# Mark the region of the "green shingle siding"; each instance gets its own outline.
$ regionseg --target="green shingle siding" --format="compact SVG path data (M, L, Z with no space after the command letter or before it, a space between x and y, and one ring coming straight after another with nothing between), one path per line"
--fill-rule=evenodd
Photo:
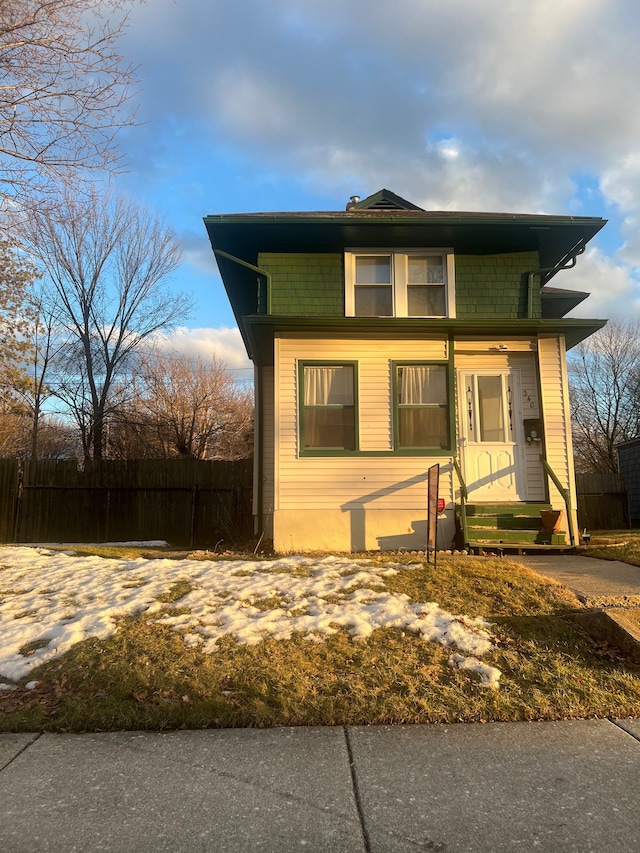
M272 275L271 308L273 314L311 316L344 316L344 267L342 254L265 253L261 253L258 259L258 265Z
M527 272L538 267L538 256L536 252L523 252L500 255L484 256L456 255L455 260L456 300L456 313L458 318L524 318L527 313ZM541 317L540 290L539 283L536 278L533 291L533 317Z
M344 266L342 253L261 253L257 264L272 275L271 305L272 313L278 315L338 317L344 316ZM524 318L527 314L527 272L538 267L538 257L536 251L487 256L457 255L455 259L456 314L459 319L510 318ZM533 318L541 317L540 287L536 276L533 289Z

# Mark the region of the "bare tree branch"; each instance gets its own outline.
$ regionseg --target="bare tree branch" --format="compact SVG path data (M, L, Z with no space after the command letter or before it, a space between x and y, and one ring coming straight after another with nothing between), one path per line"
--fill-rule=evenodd
M571 353L568 361L574 445L577 471L617 471L616 444L640 435L640 322L634 321L625 323L610 321L606 327L582 343Z
M88 196L77 197L67 190L53 210L36 209L22 228L22 236L41 265L48 280L50 299L48 309L58 326L66 331L70 340L66 387L59 392L72 408L80 427L87 429L94 458L103 457L105 420L110 408L111 393L130 356L156 331L171 329L186 319L191 310L191 300L183 294L172 294L167 287L167 279L180 263L180 251L174 231L163 221L133 201L94 189Z
M16 245L6 241L0 241L0 399L6 411L19 405L20 394L29 383L25 362L30 353L28 334L31 319L27 301L28 292L36 276L36 269L17 250Z
M156 349L140 355L135 368L134 391L130 404L120 409L114 419L111 440L113 449L120 457L187 457L201 459L235 459L250 457L253 447L253 396L249 390L236 384L229 370L213 356L211 361L194 360L183 356L166 356Z
M2 0L0 8L0 197L9 208L26 193L42 192L52 181L58 182L87 169L116 169L119 157L115 139L118 129L135 121L134 113L126 108L134 85L134 71L119 52L117 45L127 21L127 8L134 0Z

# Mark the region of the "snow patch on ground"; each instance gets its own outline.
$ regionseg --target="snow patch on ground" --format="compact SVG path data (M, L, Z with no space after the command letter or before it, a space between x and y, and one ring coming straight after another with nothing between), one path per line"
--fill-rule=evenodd
M417 634L426 642L436 642L469 655L452 654L449 664L478 674L482 683L497 687L500 673L477 660L493 647L489 623L485 619L452 615L434 603L412 603L406 595L389 593L384 587L384 579L398 572L392 566L364 567L347 558L292 556L273 561L212 561L100 558L41 548L17 546L0 548L0 676L15 681L27 675L31 669L68 651L73 645L89 637L106 638L116 631L118 618L142 611L153 614L168 606L157 599L180 581L189 591L171 605L182 612L159 615L157 622L183 633L186 646L200 646L205 653L215 653L219 639L231 635L240 643L255 645L267 638L288 639L297 631L316 643L343 628L356 638L368 638L377 628L394 627Z
M498 689L501 675L500 670L484 663L473 657L466 658L459 654L453 654L448 661L449 666L459 668L460 670L472 672L480 677L480 681L481 685L494 689Z

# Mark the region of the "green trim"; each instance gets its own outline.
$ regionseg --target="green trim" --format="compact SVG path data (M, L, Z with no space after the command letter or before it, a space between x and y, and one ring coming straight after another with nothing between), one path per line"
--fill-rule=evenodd
M436 337L440 338L470 336L481 336L502 337L506 335L536 337L540 334L565 334L567 350L603 327L607 320L567 318L547 320L539 319L527 320L501 319L463 320L452 318L427 319L421 318L373 318L351 317L350 318L252 315L241 318L240 329L251 348L253 360L266 365L273 364L273 337L279 334L299 333L337 337L396 339L400 341L411 338Z
M452 387L450 381L450 360L415 360L403 359L391 361L392 420L393 428L393 446L395 455L427 456L438 455L446 455L451 456L453 451L451 414L452 408ZM449 444L447 448L426 446L409 448L399 446L399 415L400 405L398 401L398 368L414 366L440 366L446 369L447 397L446 405L436 404L424 404L424 408L437 409L446 409L447 428Z
M541 456L541 462L544 470L547 475L553 482L564 500L567 514L567 520L571 545L576 545L576 536L574 526L573 512L570 491L563 486L555 473L549 464L545 456Z
M376 458L395 457L445 458L452 459L452 452L448 449L429 449L425 450L419 449L408 449L377 451L368 451L360 450L352 451L337 449L307 449L299 454L300 457L334 457L338 456L343 457Z
M359 365L357 360L326 360L304 359L297 362L298 386L298 398L297 402L298 420L298 435L299 449L298 453L299 457L318 456L329 456L360 455L359 449L359 382L358 369ZM305 424L304 383L304 371L306 367L345 367L350 365L353 370L353 405L354 427L354 449L349 449L337 447L326 447L310 448L304 446ZM339 407L333 406L316 408L329 408L334 409ZM344 406L340 408L346 409L351 407Z
M429 459L433 458L444 459L454 459L450 450L434 450L428 449L422 452L419 447L417 451L411 450L342 450L339 448L334 449L330 447L323 449L322 447L312 448L307 448L298 455L302 457L317 456L353 456L358 458L381 459L388 457L410 456Z

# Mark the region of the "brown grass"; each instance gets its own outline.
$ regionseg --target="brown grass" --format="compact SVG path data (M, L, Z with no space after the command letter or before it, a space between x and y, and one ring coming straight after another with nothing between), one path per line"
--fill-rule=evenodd
M488 617L494 625L496 648L483 659L504 673L499 691L482 687L475 676L448 666L451 651L395 629L376 630L368 640L356 640L342 631L317 643L298 635L287 641L268 640L256 646L240 645L229 637L223 640L213 655L185 646L180 633L156 624L143 614L121 620L116 633L107 640L87 639L62 657L33 670L28 678L40 682L35 691L19 689L0 693L0 731L80 731L250 726L373 724L505 720L521 720L640 715L640 669L613 649L591 641L564 617L582 606L570 592L511 561L484 557L439 557L438 567L400 568L398 574L383 581L390 592L405 593L412 601L433 601L454 612ZM363 562L410 562L414 557L360 555ZM179 608L179 577L165 599ZM279 601L263 599L259 607L276 607Z

